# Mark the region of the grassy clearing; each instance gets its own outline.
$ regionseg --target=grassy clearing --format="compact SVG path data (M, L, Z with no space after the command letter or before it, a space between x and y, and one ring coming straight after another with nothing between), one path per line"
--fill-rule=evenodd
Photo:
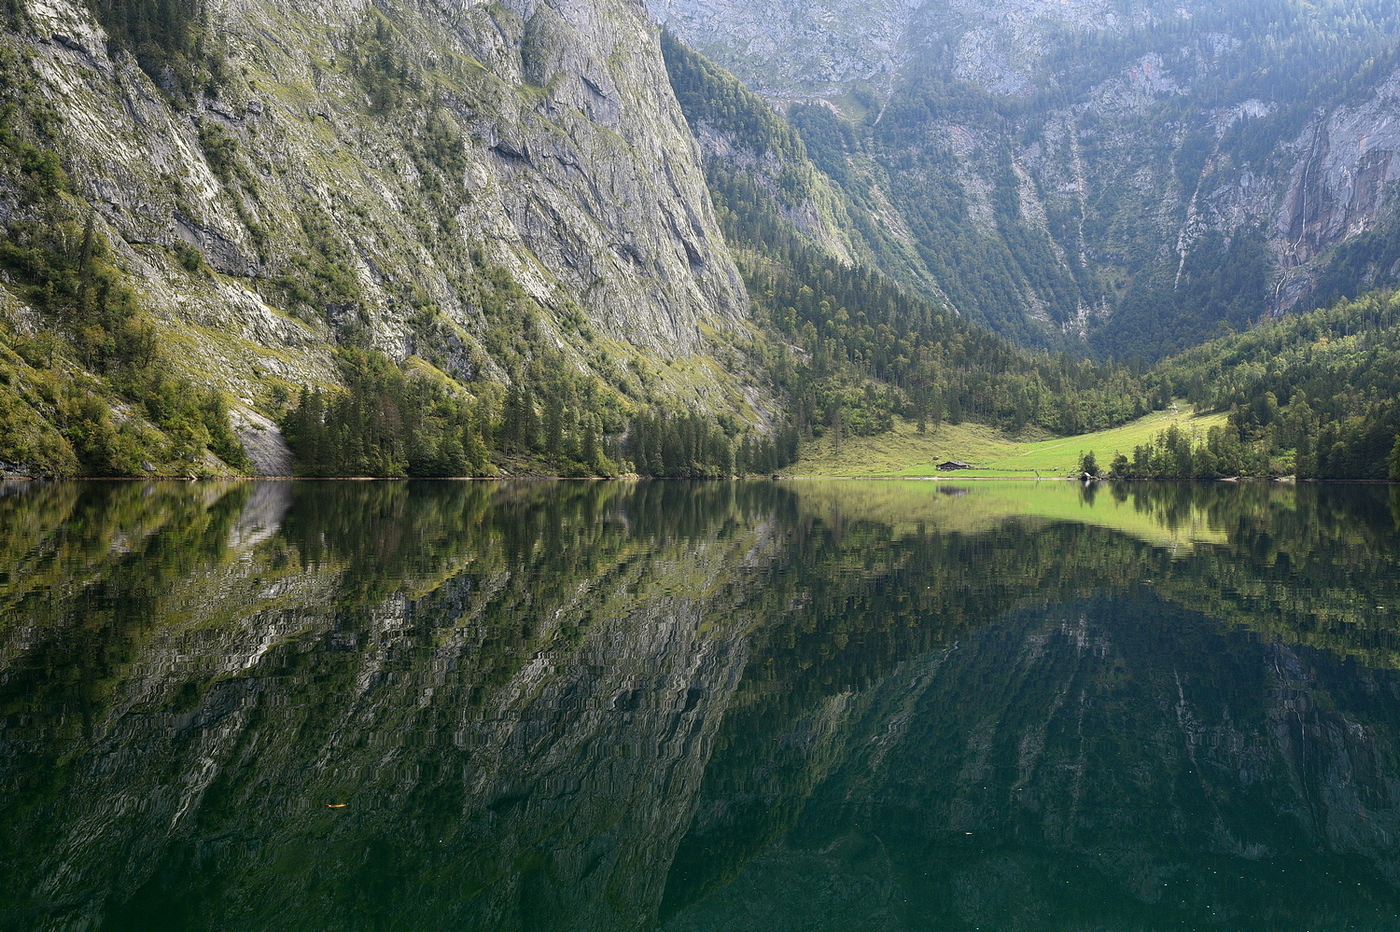
M1181 405L1179 412L1155 412L1119 428L1065 438L1044 436L1013 438L998 429L978 424L942 425L919 435L914 422L897 418L894 431L880 436L847 438L836 452L828 439L809 444L798 463L786 470L788 475L819 477L918 477L951 475L936 471L936 464L950 459L971 463L975 468L950 474L962 478L1060 478L1076 473L1082 454L1091 451L1105 470L1117 451L1131 456L1135 446L1147 443L1172 423L1188 433L1203 434L1212 426L1225 423L1225 414L1196 415L1189 405Z

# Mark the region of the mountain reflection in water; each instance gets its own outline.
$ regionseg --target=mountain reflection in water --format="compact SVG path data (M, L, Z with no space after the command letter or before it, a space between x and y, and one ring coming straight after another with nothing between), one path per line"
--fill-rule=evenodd
M1386 487L876 482L442 483L37 483L0 485L0 929L939 930L1386 929L1400 913L1400 508Z

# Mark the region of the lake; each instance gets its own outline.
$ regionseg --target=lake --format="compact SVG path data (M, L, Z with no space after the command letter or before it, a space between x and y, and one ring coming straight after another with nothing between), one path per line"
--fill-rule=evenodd
M1400 917L1400 498L1380 485L1012 483L936 481L0 483L0 930L1037 930L1386 930Z

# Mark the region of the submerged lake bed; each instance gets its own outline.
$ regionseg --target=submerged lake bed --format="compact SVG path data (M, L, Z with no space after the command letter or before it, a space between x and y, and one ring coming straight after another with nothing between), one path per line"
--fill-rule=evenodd
M0 484L0 864L0 929L807 930L1376 930L1394 928L1400 897L1400 500L1387 485L796 481L685 482L169 482Z

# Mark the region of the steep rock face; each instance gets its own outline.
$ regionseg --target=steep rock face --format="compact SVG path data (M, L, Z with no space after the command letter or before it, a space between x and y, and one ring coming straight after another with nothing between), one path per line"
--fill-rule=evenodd
M1394 211L1393 184L1400 176L1400 71L1390 75L1364 101L1325 112L1288 147L1297 157L1287 178L1287 186L1273 219L1273 237L1284 282L1279 304L1285 307L1311 283L1312 273L1329 249L1373 230ZM1230 193L1254 187L1254 179L1241 178ZM1394 267L1369 270L1382 279L1394 278Z
M224 64L191 98L158 89L127 52L116 51L83 4L69 0L28 2L3 44L18 56L32 99L54 112L59 158L79 198L91 205L182 366L202 382L220 384L251 409L263 404L271 380L295 385L335 381L328 344L361 339L397 358L421 354L459 381L502 380L513 366L490 334L520 327L517 315L536 305L534 326L580 370L607 373L637 353L665 362L703 353L700 326L731 331L746 313L746 297L715 223L693 140L668 89L653 27L638 4L622 0L450 4L444 7L236 0L210 9L214 45ZM29 207L13 190L0 195L0 219L23 217ZM701 366L701 384L684 387L706 398L724 378ZM192 245L203 268L192 271L175 257ZM526 297L503 302L517 285Z
M1355 30L1304 4L1259 22L1248 5L1236 4L944 0L856 9L798 0L786 13L725 17L697 4L657 0L652 11L683 39L715 57L779 107L820 96L848 119L860 142L849 153L850 191L873 215L885 210L898 220L881 223L908 245L874 244L873 259L894 275L1023 340L1151 356L1209 337L1221 322L1238 329L1261 316L1394 279L1394 248L1373 244L1345 257L1337 249L1371 233L1389 237L1396 77L1393 64L1366 64L1366 50L1393 46L1394 16L1380 5L1366 4ZM871 41L867 59L893 76L871 85L868 76L824 65L826 48L844 48L850 36L901 36L894 44ZM1242 75L1238 62L1263 60L1281 75L1275 86ZM1341 48L1357 57L1329 73L1323 48ZM798 22L807 28L802 49L781 44Z
M977 84L999 94L1019 95L1034 91L1037 65L1054 47L1056 39L1065 32L1101 29L1116 30L1144 20L1144 10L1110 0L1011 0L993 5L969 0L923 0L912 18L910 43L919 58L944 60L956 77ZM1188 15L1184 9L1177 8L1175 15Z
M485 4L468 11L475 24L470 51L508 84L544 89L534 107L520 106L511 121L482 116L469 127L491 143L483 170L493 175L500 204L479 219L487 239L518 240L528 251L516 264L533 257L612 333L663 354L696 350L695 326L702 320L733 324L744 312L743 291L715 225L693 141L667 86L654 34L635 2L568 2L556 4L508 3L520 26L497 43L501 23L484 19ZM494 214L494 230L482 222Z
M853 84L865 84L886 90L905 60L905 32L918 0L882 0L854 6L829 0L784 0L775 4L756 5L728 0L648 0L653 15L661 23L749 83L758 92L769 99L841 95Z

